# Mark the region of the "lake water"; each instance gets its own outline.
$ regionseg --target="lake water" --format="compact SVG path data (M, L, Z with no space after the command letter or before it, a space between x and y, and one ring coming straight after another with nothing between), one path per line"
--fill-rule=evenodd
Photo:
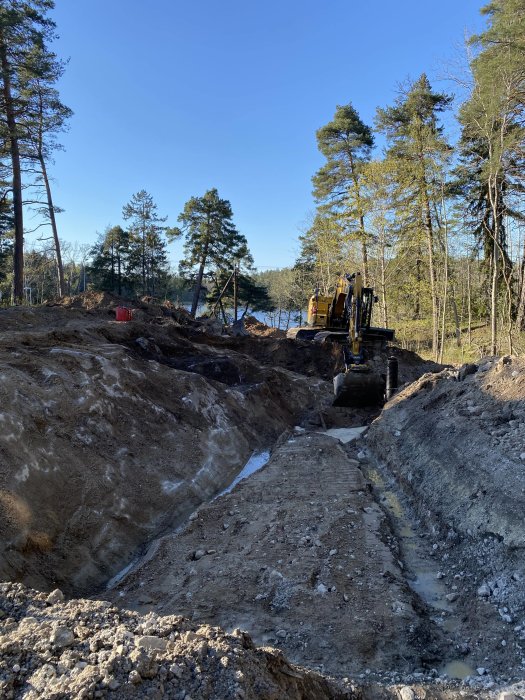
M278 327L283 330L300 325L305 324L307 315L306 311L302 311L302 317L296 312L289 313L285 311L281 311L280 324L279 321L279 312L262 312L258 311L254 312L249 311L248 315L255 317L259 321L271 327ZM207 305L200 305L197 309L196 317L207 313L208 309ZM226 314L228 318L233 319L233 309L226 308ZM192 306L189 303L183 306L188 312ZM238 312L239 318L242 313L243 309Z

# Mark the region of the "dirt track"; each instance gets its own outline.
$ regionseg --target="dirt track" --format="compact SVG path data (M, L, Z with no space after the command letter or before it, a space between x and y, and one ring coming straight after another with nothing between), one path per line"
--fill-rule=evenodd
M336 350L274 337L230 337L211 335L175 309L143 303L130 324L116 324L112 308L118 300L89 296L67 306L0 313L0 346L3 350L3 433L0 437L0 519L1 575L51 591L57 580L66 591L90 591L118 606L98 608L106 642L97 648L93 602L74 601L46 606L45 598L13 587L0 594L0 685L8 697L22 697L34 672L40 697L54 697L53 692L73 692L72 697L221 697L210 643L208 656L182 640L165 658L159 649L142 649L161 675L135 677L132 653L150 623L153 636L180 635L174 615L190 617L193 631L204 624L248 631L256 644L281 649L294 667L275 675L278 655L252 657L248 641L236 684L225 679L230 697L379 698L495 698L503 690L523 695L525 619L522 510L525 419L524 360L486 361L459 383L455 369L425 375L440 368L399 350L402 383L411 383L381 413L330 408L330 378ZM56 645L21 650L27 616L36 618L35 639L48 639L50 617L73 633L74 664ZM134 618L118 661L89 650L122 646L111 620L122 606L151 616ZM223 495L208 503L231 482L253 451L271 451L267 465ZM330 429L371 425L357 441ZM128 562L134 567L107 592L100 589ZM304 673L304 668L337 678L335 685ZM234 653L235 640L225 635L222 655ZM184 655L183 672L169 671L178 653ZM76 682L75 663L85 663L91 668ZM84 632L77 632L80 609L85 612ZM269 687L267 697L253 689Z

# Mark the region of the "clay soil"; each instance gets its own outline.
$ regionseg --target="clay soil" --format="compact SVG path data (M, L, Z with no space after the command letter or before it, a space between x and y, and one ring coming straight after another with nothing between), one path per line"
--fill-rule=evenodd
M380 368L393 353L400 361L401 389L383 409L332 408L331 378L339 360L339 347L289 340L255 323L246 323L250 336L233 337L209 322L195 322L182 310L147 299L136 305L131 323L115 322L116 296L89 294L37 309L11 309L0 312L2 362L0 460L0 613L0 696L8 698L108 697L209 698L475 698L522 697L525 663L524 506L525 496L525 360L518 358L488 358L470 368L442 368L392 346L374 358ZM259 468L240 482L236 477L247 462Z

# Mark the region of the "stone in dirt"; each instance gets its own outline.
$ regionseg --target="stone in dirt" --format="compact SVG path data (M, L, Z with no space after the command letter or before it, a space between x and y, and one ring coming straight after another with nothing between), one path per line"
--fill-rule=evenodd
M414 692L410 687L406 686L405 686L400 689L399 694L400 700L415 700L416 696Z
M80 600L58 603L51 610L46 602L46 595L26 588L19 584L0 584L0 595L10 614L8 629L0 621L0 697L12 700L54 700L59 697L84 698L109 696L118 700L138 700L145 697L181 697L180 693L204 700L222 700L229 697L242 697L246 700L274 700L281 697L296 700L348 700L354 696L338 685L310 671L290 665L276 649L255 649L248 635L239 631L229 635L217 627L196 624L179 616L140 615L96 601ZM67 649L50 646L46 629L51 621L57 624L56 630L68 630L68 625L74 624L86 630L88 636L74 638ZM28 611L39 624L23 625ZM155 629L156 635L140 635L140 631ZM103 651L90 655L88 647L98 647ZM238 695L231 695L234 687Z

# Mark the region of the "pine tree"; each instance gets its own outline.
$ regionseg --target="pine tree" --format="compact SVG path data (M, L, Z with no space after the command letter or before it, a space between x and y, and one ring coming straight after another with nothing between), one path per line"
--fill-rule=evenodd
M11 160L14 221L14 282L13 297L15 302L20 303L23 297L23 254L24 236L20 140L22 136L21 123L27 108L27 82L32 70L31 57L35 47L42 47L53 38L54 24L46 14L55 6L53 0L3 0L0 6L0 112L5 118L5 132ZM48 78L43 74L42 79Z
M129 232L129 264L130 274L134 273L141 279L142 295L155 295L158 284L167 275L167 263L166 242L164 237L167 227L163 225L168 217L160 217L157 212L157 206L154 202L152 196L142 189L141 191L133 195L131 200L123 208L123 217L126 221L130 221Z
M326 164L313 176L314 196L324 209L335 215L342 229L360 242L365 283L367 283L369 275L368 264L368 250L369 236L365 227L365 215L363 207L361 177L364 164L369 161L374 141L371 129L363 123L354 107L350 104L343 106L338 106L333 120L318 130L316 135L319 149L326 159Z
M249 268L253 262L245 236L238 231L233 223L233 214L230 202L220 198L217 189L210 189L201 197L192 197L185 205L183 212L179 215L178 220L181 224L181 230L176 232L185 234L184 257L179 266L182 276L195 275L195 284L191 310L191 315L195 316L199 301L205 271L210 267L217 272L233 269L234 265L242 263Z
M94 286L98 289L110 291L122 295L123 289L129 292L132 288L132 283L127 274L127 266L129 254L129 233L120 226L114 226L108 228L91 250L92 261L90 267L90 274Z
M67 121L72 117L72 111L61 102L58 91L52 85L63 75L64 65L53 54L40 47L36 47L30 56L30 69L28 73L24 93L27 100L27 109L21 124L22 138L22 157L35 165L37 170L35 184L37 188L43 187L45 194L45 204L37 209L51 227L56 261L59 297L65 295L65 281L56 216L61 211L53 202L50 179L48 173L48 165L52 158L53 152L61 148L56 135L65 130Z
M12 202L10 198L11 187L7 180L8 175L7 170L3 163L0 160L0 302L4 303L9 297L12 284L13 229L13 211Z
M436 215L442 196L443 172L451 151L443 135L443 130L438 121L438 114L450 105L451 98L445 94L433 92L427 78L424 74L396 100L395 106L377 111L377 128L386 135L388 143L387 156L396 172L398 206L403 209L406 233L411 232L416 258L416 274L420 278L423 261L423 247L426 247L427 264L432 308L432 352L437 359L439 340L439 304L437 282L436 249L436 236L440 224Z

